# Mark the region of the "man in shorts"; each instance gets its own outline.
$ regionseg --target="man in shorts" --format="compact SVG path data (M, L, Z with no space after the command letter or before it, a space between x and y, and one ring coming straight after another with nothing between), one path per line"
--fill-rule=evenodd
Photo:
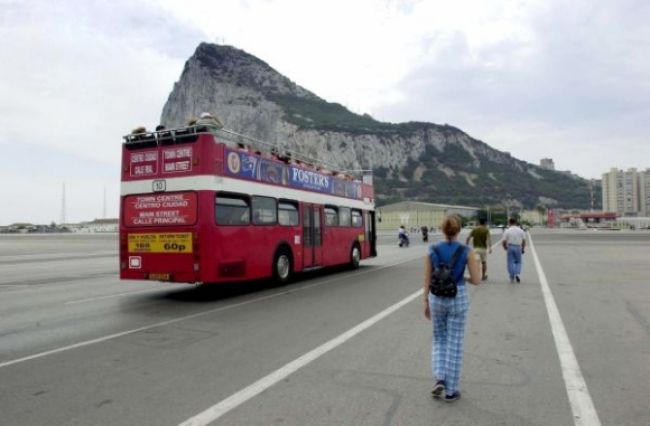
M492 245L490 231L486 226L486 222L485 218L479 218L479 225L473 229L467 238L466 243L468 246L471 240L473 240L473 244L474 250L480 259L482 270L482 280L487 280L487 254L492 252L491 245Z

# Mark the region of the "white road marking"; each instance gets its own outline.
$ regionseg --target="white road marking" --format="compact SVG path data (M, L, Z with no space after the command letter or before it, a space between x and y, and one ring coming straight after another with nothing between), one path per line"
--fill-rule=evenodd
M304 290L331 282L367 274L391 267L410 262L420 258L419 254L418 256L366 271L359 272L352 274L348 274L301 287L295 288L250 300L205 311L133 329L101 337L58 348L3 362L0 362L0 368L40 358L110 340L143 331L180 322L186 320L254 303L266 300Z
M193 417L183 422L178 426L192 426L207 425L221 417L227 413L295 372L330 351L341 345L353 337L367 329L415 299L422 296L422 289L418 289L416 292L329 341L283 366L259 380Z
M167 287L158 287L154 289L149 289L127 292L108 295L94 297L90 298L74 300L65 302L65 305L70 305L90 302L99 300L103 300L112 298L121 297L138 294L152 292L156 292L164 290L168 290L173 287L171 286ZM180 287L176 287L177 289Z
M4 256L0 255L0 262L8 262L32 260L36 261L41 260L49 260L60 259L64 260L69 257L78 258L101 256L114 256L118 255L118 251L114 250L109 251L81 252L60 253L42 254L32 254L16 255Z
M601 425L598 415L596 411L586 384L558 309L535 249L530 233L529 236L530 245L541 286L557 351L560 361L563 377L574 419L574 425L579 426L597 426Z

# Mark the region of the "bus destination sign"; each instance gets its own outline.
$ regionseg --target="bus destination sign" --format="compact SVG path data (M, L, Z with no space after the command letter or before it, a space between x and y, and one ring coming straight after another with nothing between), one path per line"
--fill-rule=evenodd
M132 152L130 155L130 175L133 177L144 177L156 175L158 170L158 151L142 151L140 152Z
M185 147L165 149L162 150L162 169L163 173L170 173L187 172L192 170L192 164L193 150L191 146L185 146Z
M181 225L191 225L195 224L197 217L197 194L194 192L183 192L181 193L149 194L150 195L131 195L126 197L124 201L124 224L127 226L158 226Z

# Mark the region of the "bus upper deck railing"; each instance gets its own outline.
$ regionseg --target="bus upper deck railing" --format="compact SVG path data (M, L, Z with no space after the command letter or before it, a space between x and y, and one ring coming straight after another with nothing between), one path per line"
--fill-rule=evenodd
M276 156L281 161L307 165L314 168L318 171L330 172L335 175L355 177L367 184L372 184L372 170L339 170L332 164L300 153L296 151L280 147L279 145L264 141L226 129L219 129L204 125L192 125L178 128L124 135L125 145L134 148L141 148L193 142L197 140L200 134L207 133L214 135L230 146L253 151L261 155L264 153Z

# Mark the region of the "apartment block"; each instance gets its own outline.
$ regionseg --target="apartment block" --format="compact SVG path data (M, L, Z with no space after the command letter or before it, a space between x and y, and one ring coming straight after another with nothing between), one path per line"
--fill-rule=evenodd
M632 217L635 216L646 216L650 215L650 168L643 171L639 171L635 168L631 168L625 171L612 168L610 171L602 175L602 190L603 210L607 212L615 212L622 216Z
M646 217L650 217L650 168L643 171L639 173L639 180L640 212L642 216Z

